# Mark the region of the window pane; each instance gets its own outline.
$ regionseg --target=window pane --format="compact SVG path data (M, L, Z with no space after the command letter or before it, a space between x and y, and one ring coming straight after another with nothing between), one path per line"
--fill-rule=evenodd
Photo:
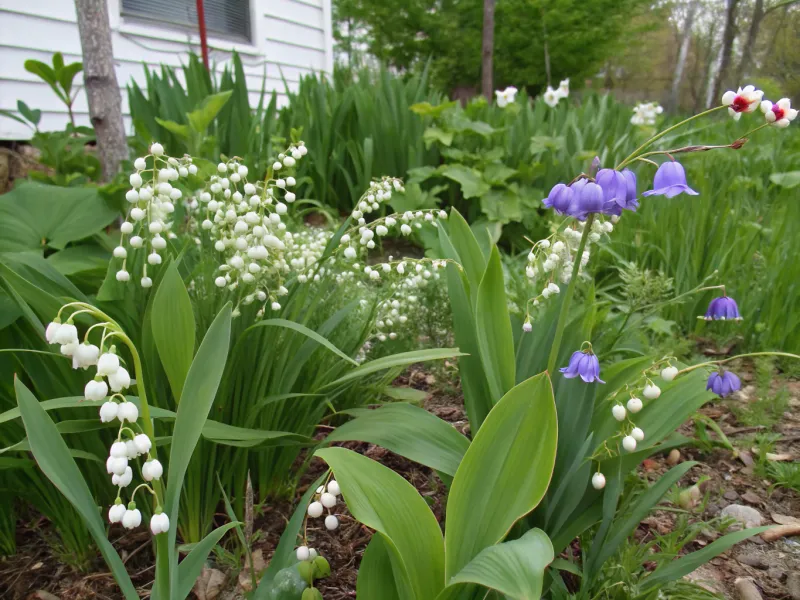
M197 29L196 0L122 0L122 14L161 23L167 23ZM204 8L207 32L237 37L247 41L251 40L250 23L250 11L249 0L204 0Z

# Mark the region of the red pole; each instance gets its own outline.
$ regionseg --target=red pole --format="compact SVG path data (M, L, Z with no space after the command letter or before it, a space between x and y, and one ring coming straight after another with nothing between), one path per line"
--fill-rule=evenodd
M203 0L196 0L196 6L198 21L202 57L204 65L207 71L209 70L209 61L206 28Z

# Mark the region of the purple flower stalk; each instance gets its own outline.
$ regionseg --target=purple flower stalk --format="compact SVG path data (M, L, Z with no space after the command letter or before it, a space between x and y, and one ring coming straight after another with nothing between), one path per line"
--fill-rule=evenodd
M573 203L574 195L573 189L562 183L559 183L552 188L547 198L543 200L544 206L548 208L553 208L559 215L567 214L572 203Z
M704 316L705 320L741 320L741 318L736 301L728 296L716 297L710 302L707 310Z
M590 351L576 351L571 356L569 360L568 366L559 369L565 377L571 379L580 376L583 381L587 383L597 382L606 383L599 378L600 368L598 358Z
M730 371L721 370L712 372L709 377L707 384L706 390L710 390L714 393L723 398L740 389L741 387L741 381L735 374Z
M654 189L644 192L642 196L662 195L671 198L682 193L693 195L698 195L698 193L689 187L687 183L685 171L682 165L676 161L668 161L660 165L656 173L654 180Z

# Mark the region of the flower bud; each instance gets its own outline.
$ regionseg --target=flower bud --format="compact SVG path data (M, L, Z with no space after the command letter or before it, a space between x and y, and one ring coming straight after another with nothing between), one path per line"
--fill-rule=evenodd
M617 421L623 421L626 417L626 411L625 407L620 404L616 404L612 409L612 413L614 417Z
M638 413L643 407L642 401L638 398L631 398L627 403L627 409L632 413Z
M622 441L623 448L628 452L632 452L636 449L637 443L635 438L629 435L624 437Z
M320 501L322 505L326 508L331 508L335 506L337 501L335 496L328 492L324 492L326 493L321 494Z
M651 400L656 399L660 396L661 392L660 388L653 384L647 384L644 388L643 393L644 397Z
M341 494L340 486L336 480L330 480L327 485L327 489L328 493L333 494L331 495L337 496Z
M606 484L606 479L604 475L600 472L596 472L592 477L591 481L593 487L597 490L603 489Z
M325 526L329 531L333 531L337 529L339 525L339 522L337 517L333 515L328 515L324 521Z
M677 374L679 370L675 367L670 365L662 370L660 374L662 379L668 382L673 381Z
M307 510L308 516L312 518L317 518L321 516L323 512L323 505L317 501L313 501L309 506Z
M634 427L631 432L631 437L632 437L638 442L640 442L644 440L644 433L642 429L638 427Z
M296 551L296 556L297 560L302 561L307 561L310 557L310 552L308 546L299 546Z

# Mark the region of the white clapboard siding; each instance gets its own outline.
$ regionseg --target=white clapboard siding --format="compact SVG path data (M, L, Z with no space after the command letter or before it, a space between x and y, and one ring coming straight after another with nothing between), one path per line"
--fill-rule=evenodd
M314 72L331 72L333 67L331 0L251 0L252 42L248 44L211 36L209 40L210 63L218 74L230 63L231 53L234 49L241 54L251 105L256 107L263 85L270 94L274 89L281 105L287 101L286 90L295 91L301 76ZM49 64L54 51L62 52L67 63L81 60L81 49L74 4L71 0L0 0L0 109L16 111L17 100L23 100L32 108L42 110L41 130L63 129L68 120L67 110L45 83L24 69L24 60L36 59ZM145 88L144 64L151 68L164 64L177 68L188 62L188 52L200 53L198 36L192 31L120 16L121 0L108 0L115 63L127 130L131 131L126 85L133 79ZM16 121L0 116L0 140L22 140L30 138L31 131ZM73 108L76 122L82 125L90 124L85 93L80 90ZM82 73L75 78L76 84L82 85ZM182 72L178 70L178 77L183 80Z

